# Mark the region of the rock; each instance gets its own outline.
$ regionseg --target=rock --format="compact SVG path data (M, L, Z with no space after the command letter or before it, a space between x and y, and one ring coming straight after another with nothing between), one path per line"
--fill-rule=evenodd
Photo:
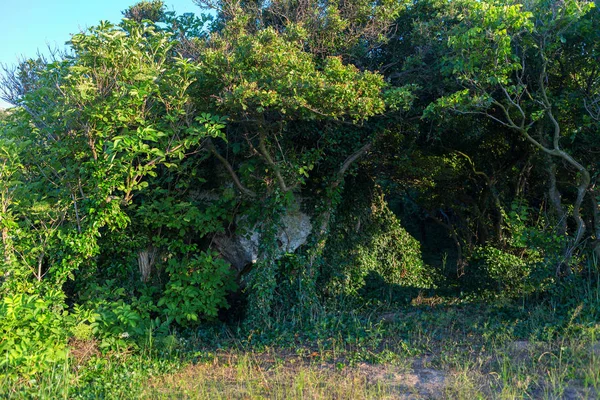
M229 261L234 268L238 271L242 271L245 266L252 262L253 256L251 249L246 245L239 242L243 239L238 236L231 237L221 234L213 238L213 245L225 260Z
M278 237L280 245L279 247L282 254L291 253L293 252L305 243L312 230L312 226L310 218L308 215L298 210L286 213L282 218L282 227Z
M216 248L227 261L229 261L236 270L240 271L249 264L256 263L259 259L259 247L261 239L259 232L259 226L254 227L243 235L234 234L233 236L219 235L214 239L213 243ZM281 226L277 234L277 239L278 249L274 257L279 260L284 254L292 253L305 243L313 228L309 216L296 208L287 212L281 219ZM240 221L245 218L243 216L237 221Z

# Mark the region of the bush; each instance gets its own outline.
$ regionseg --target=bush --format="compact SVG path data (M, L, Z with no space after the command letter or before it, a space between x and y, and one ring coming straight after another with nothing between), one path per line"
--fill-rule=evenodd
M365 229L365 233L368 238L364 243L358 245L356 250L358 267L364 277L371 272L379 274L386 283L413 287L430 288L433 284L432 274L427 272L421 256L420 243L405 230L396 216L389 208L382 195L378 195L371 207L372 216L369 226Z
M325 283L325 291L329 293L350 295L355 294L365 286L365 277L378 275L385 284L426 288L432 287L434 283L433 271L428 270L421 257L420 243L405 230L397 216L391 211L380 188L376 187L362 193L358 190L347 196L336 218L336 224L331 233L325 254L326 265L322 279Z
M44 294L18 294L5 296L0 304L0 374L15 374L22 375L33 374L47 370L51 364L65 360L67 356L67 342L69 335L69 328L72 324L72 320L66 310L63 293L57 292Z
M172 259L167 268L170 279L158 304L168 321L174 321L183 326L199 322L199 317L205 317L212 318L216 317L219 309L227 307L226 296L235 289L234 279L231 267L228 263L211 252L204 252L188 261L186 265L181 265Z
M503 291L510 295L515 294L527 294L547 289L549 284L553 281L554 271L552 267L560 257L560 251L563 247L562 239L552 232L546 230L543 220L539 220L534 223L530 221L531 209L524 201L514 201L509 212L504 214L506 226L506 241L503 243L482 245L474 248L469 258L471 272L467 277L480 287L491 282L498 290Z

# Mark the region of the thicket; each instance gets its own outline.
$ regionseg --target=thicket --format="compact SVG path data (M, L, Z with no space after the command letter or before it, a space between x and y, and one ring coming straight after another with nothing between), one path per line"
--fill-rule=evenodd
M215 12L202 16L165 12L161 1L142 2L127 9L120 24L105 22L71 37L68 51L51 59L30 59L4 71L1 96L15 106L0 115L0 227L2 234L0 305L0 371L4 374L30 374L64 361L73 341L96 340L103 351L138 348L149 340L169 341L219 319L239 325L246 332L267 332L287 320L301 330L336 304L354 304L440 288L456 292L487 292L509 297L568 297L575 281L593 285L590 269L600 259L600 69L600 14L591 1L396 0L327 2L307 1L241 2L225 0L198 4Z

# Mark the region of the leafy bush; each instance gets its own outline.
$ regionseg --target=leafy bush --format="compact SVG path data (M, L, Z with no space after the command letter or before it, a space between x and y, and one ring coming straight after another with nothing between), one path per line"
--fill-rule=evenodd
M427 288L434 286L434 271L428 270L421 257L420 243L402 227L399 220L390 209L380 188L375 187L374 194L367 192L360 193L355 187L355 192L348 195L336 217L336 225L331 234L325 256L326 267L323 278L327 282L325 292L343 294L354 294L365 285L365 277L378 275L386 284Z
M213 252L203 252L183 264L171 259L166 269L170 279L158 304L168 321L174 321L183 326L199 322L202 317L215 318L220 308L227 307L226 297L229 292L235 289L232 270L229 264Z
M495 282L501 289L522 289L525 281L529 278L533 265L529 263L523 258L511 253L490 245L477 247L474 251L470 259L471 263L483 269L489 278Z
M553 271L547 265L556 265L559 258L563 240L555 234L544 229L543 220L533 222L530 217L532 210L524 201L519 200L512 203L510 211L504 214L505 220L506 241L503 246L490 244L475 247L470 257L470 261L473 273L469 278L475 281L480 285L485 284L485 279L490 279L498 289L510 294L522 294L545 290L553 280Z
M0 303L0 374L32 374L45 371L54 363L65 360L67 356L67 340L69 336L69 328L73 321L66 310L62 293L56 291L45 294L18 294L5 296Z
M432 272L428 271L421 257L420 243L404 229L399 220L390 209L383 195L379 195L371 206L372 219L364 234L369 238L366 243L360 244L356 247L357 259L357 265L364 277L371 271L380 275L387 284L428 288L433 286L433 279Z

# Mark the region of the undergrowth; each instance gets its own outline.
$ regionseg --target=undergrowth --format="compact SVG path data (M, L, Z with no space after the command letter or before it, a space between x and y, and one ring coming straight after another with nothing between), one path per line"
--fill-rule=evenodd
M93 336L70 339L63 357L50 364L50 368L29 373L12 374L5 369L0 382L0 396L14 398L308 398L393 398L411 393L418 398L593 398L600 393L600 299L597 282L593 279L584 284L580 281L566 281L552 293L540 298L494 298L493 294L450 296L422 293L399 305L385 300L373 301L359 309L352 309L349 302L323 306L322 312L300 322L291 315L281 318L275 328L267 331L247 330L241 325L205 324L197 330L156 337L150 333L139 345L104 351ZM435 384L427 385L427 374L437 374Z

